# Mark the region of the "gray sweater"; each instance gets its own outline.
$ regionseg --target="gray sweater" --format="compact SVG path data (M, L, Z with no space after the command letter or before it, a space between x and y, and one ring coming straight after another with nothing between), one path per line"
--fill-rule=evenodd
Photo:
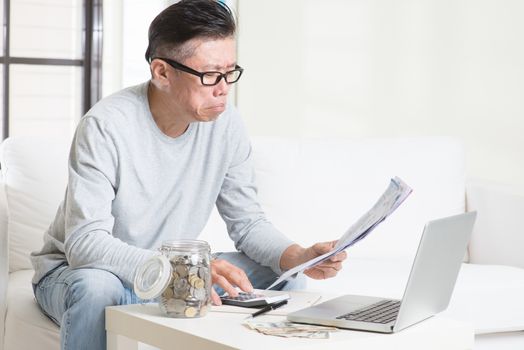
M35 271L33 283L37 283L51 269L66 262L72 267L96 268L109 271L118 276L127 286L131 286L136 270L165 240L197 238L204 227L215 204L226 223L229 234L237 249L262 265L268 266L280 275L279 263L281 254L292 243L267 220L257 200L251 150L245 128L237 111L230 105L215 122L192 123L184 134L174 139L165 135L158 128L150 112L147 97L148 82L122 91L100 101L81 119L73 140L68 163L69 178L65 196L45 236L43 249L30 255Z

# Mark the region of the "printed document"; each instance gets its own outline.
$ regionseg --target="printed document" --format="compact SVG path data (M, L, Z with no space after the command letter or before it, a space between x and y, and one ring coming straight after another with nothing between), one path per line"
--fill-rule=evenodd
M381 196L374 206L367 212L354 224L350 227L338 241L334 248L329 252L308 261L289 270L284 273L273 283L267 289L271 288L285 280L305 270L313 267L351 246L365 237L379 224L387 218L409 195L413 190L398 177L394 177L386 190Z

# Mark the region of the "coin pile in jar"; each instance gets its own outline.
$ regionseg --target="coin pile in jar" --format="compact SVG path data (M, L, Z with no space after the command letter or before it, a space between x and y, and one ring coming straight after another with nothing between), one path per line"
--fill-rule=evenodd
M171 281L160 297L160 306L167 315L173 317L185 317L189 318L205 316L208 312L209 306L211 300L210 295L210 272L208 263L204 257L195 253L194 255L181 255L169 257L172 268L172 272Z

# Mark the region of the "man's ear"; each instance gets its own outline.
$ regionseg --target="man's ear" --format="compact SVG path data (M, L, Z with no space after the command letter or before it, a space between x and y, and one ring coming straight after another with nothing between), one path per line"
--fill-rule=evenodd
M167 78L168 72L167 63L161 60L157 59L156 59L151 62L150 67L152 78L155 82L163 86L169 84L169 83L168 76Z

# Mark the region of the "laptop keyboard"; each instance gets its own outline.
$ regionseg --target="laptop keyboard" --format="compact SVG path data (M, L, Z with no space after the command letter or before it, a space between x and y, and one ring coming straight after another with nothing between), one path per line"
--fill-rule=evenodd
M388 323L396 319L399 309L400 305L400 301L388 300L383 300L379 302L351 312L340 316L336 317L338 319L342 319L354 321L359 321L377 323Z

